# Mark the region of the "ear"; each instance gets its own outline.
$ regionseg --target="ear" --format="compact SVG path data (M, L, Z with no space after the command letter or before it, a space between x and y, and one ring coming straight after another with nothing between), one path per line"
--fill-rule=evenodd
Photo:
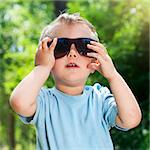
M97 70L96 69L92 67L92 64L97 60L95 58L91 58L91 63L87 65L89 66L86 66L90 69L90 73L94 74L93 73Z
M92 68L91 64L89 64L88 67L90 70L90 75L92 72L92 74L97 70L93 68Z

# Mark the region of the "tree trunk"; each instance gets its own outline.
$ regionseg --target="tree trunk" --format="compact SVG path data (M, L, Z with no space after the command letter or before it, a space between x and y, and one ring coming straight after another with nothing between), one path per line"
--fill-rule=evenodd
M8 141L10 150L14 150L15 148L15 119L14 115L10 112L8 115Z
M56 17L60 15L62 13L66 11L66 8L67 0L62 0L64 1L58 0L54 0L53 3L54 1L55 13Z

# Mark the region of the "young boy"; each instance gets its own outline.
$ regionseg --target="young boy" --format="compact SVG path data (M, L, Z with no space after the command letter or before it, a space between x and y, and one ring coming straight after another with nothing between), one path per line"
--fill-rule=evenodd
M100 150L113 149L113 146L109 131L111 127L115 127L121 130L125 131L135 127L141 122L141 112L138 104L134 96L129 87L115 68L111 59L103 45L98 40L97 33L91 23L81 17L77 14L68 14L66 13L61 15L43 30L35 60L35 66L31 72L22 80L14 90L11 96L10 103L15 112L18 113L22 121L27 124L33 124L36 126L37 134L37 149L48 150ZM112 91L112 95L108 88L104 87L97 83L92 86L86 86L85 84L89 74L95 71L97 71L107 79L110 85ZM49 76L50 72L55 82L55 87L51 88L41 88Z

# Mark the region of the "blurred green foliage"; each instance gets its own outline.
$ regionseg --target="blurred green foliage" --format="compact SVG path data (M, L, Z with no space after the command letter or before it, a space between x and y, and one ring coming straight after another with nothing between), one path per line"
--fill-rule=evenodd
M123 1L117 0L79 0L77 1L69 1L67 5L68 10L67 11L71 13L76 12L80 12L81 16L87 18L96 28L100 38L107 48L108 52L112 58L117 69L123 77L125 79L135 95L142 110L143 118L141 123L138 127L127 132L122 132L115 129L111 130L112 136L116 150L120 150L124 149L128 150L132 149L147 150L149 149L149 104L148 102L149 88L148 84L149 80L149 39L148 35L149 29L149 7L150 2L147 0L133 0L135 1L127 0ZM0 109L0 149L6 149L11 148L9 140L9 132L10 125L9 114L13 115L15 119L14 121L15 125L14 132L15 132L16 148L18 150L35 149L35 129L31 126L27 126L21 123L16 114L11 109L9 105L9 97L12 91L17 84L31 71L34 66L34 58L41 32L44 26L51 22L55 16L54 11L54 7L52 1L45 1L39 0L26 2L22 0L13 1L9 0L1 2L0 7ZM90 76L86 84L92 84L96 82L99 82L104 85L109 86L108 81L96 72L96 73ZM51 87L55 84L51 78L46 82L46 86Z

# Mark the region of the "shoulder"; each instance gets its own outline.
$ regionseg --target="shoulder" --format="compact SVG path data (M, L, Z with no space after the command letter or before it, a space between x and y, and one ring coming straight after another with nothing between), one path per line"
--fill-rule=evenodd
M43 96L49 95L49 89L45 87L42 87L39 92L38 96L42 97Z
M53 88L49 88L43 87L40 89L37 99L38 97L38 100L44 100L45 102L45 100L50 98L52 95L52 91L51 93L52 89Z
M103 95L108 95L112 93L110 91L109 88L107 88L107 87L100 84L100 83L96 83L92 86L91 87L95 93Z
M50 88L46 87L41 87L40 92L39 90L39 95L44 96L45 95L49 95L49 96L53 94L55 92L55 88L54 87Z
M96 83L92 86L86 86L91 90L88 90L88 93L89 95L92 99L94 102L96 100L101 102L102 103L107 99L112 98L110 97L114 97L113 96L110 91L108 87L107 89L107 87L100 84L100 83Z

